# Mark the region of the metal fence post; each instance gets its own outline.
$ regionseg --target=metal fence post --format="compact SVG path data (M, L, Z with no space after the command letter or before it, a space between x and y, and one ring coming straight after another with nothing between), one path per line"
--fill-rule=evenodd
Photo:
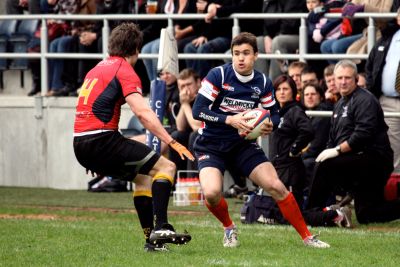
M307 30L306 19L305 17L301 17L301 24L299 30L299 53L300 57L299 60L305 62L305 60L304 56L307 52Z
M368 53L369 53L375 44L375 39L376 31L374 19L375 18L369 17L368 34Z
M45 18L44 18L42 19L41 20L41 26L40 30L41 34L40 41L40 69L41 75L40 73L41 81L41 93L44 97L48 91L48 63L47 58L45 55L48 51L48 43L47 26L47 22Z

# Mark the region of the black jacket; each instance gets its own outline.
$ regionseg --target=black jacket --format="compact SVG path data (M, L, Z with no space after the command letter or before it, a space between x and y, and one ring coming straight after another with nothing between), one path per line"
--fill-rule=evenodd
M331 120L331 126L328 147L332 148L340 144L346 140L354 153L364 152L373 153L380 156L386 162L393 164L393 152L390 145L387 133L388 127L385 122L383 111L377 99L368 91L357 87L350 95L344 96L336 103Z
M396 24L392 24L382 31L382 38L378 40L378 41L373 48L370 53L365 67L366 72L367 88L370 91L379 99L382 94L382 87L381 89L382 81L382 73L385 63L385 61L393 36L400 27Z
M310 117L313 130L314 134L314 138L310 143L305 153L301 154L303 159L312 158L316 158L319 154L321 152L326 148L328 141L329 137L330 125L330 117L320 117ZM332 110L334 106L330 103L324 102L319 105L313 110L319 111L323 111Z
M289 155L290 151L294 155L298 155L308 144L313 138L313 133L311 121L299 103L294 101L289 103L279 111L280 118L280 122L276 130L272 134L272 139L270 147L271 162L276 166L288 166L295 163L297 161L301 161L301 157L290 157Z

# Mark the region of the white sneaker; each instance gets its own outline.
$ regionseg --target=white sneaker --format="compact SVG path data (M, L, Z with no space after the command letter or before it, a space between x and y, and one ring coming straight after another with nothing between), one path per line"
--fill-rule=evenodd
M238 247L239 245L238 236L238 232L236 226L233 227L235 228L224 230L223 246L226 247Z
M313 235L315 236L310 236L304 239L303 241L305 246L317 248L329 248L330 246L329 244L324 242L317 239L317 235Z

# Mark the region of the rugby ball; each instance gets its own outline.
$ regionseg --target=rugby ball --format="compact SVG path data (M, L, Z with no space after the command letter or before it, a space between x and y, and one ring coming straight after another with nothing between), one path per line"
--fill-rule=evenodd
M257 108L250 110L246 111L243 115L253 115L254 117L253 119L249 119L246 123L253 127L254 127L252 131L248 132L240 130L239 131L239 135L243 137L247 140L252 140L258 138L261 134L261 126L266 120L270 120L270 113L269 111L262 108Z

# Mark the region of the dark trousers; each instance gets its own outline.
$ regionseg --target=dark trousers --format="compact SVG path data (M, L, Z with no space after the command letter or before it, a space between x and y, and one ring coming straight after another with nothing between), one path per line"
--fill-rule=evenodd
M313 182L311 188L308 203L308 208L319 207L324 207L331 193L337 188L342 188L353 193L354 197L356 217L359 223L386 222L400 218L400 201L398 200L389 202L384 199L384 187L389 176L393 168L391 162L384 162L379 155L371 153L363 153L359 154L349 153L345 153L335 158L329 159L316 165Z

